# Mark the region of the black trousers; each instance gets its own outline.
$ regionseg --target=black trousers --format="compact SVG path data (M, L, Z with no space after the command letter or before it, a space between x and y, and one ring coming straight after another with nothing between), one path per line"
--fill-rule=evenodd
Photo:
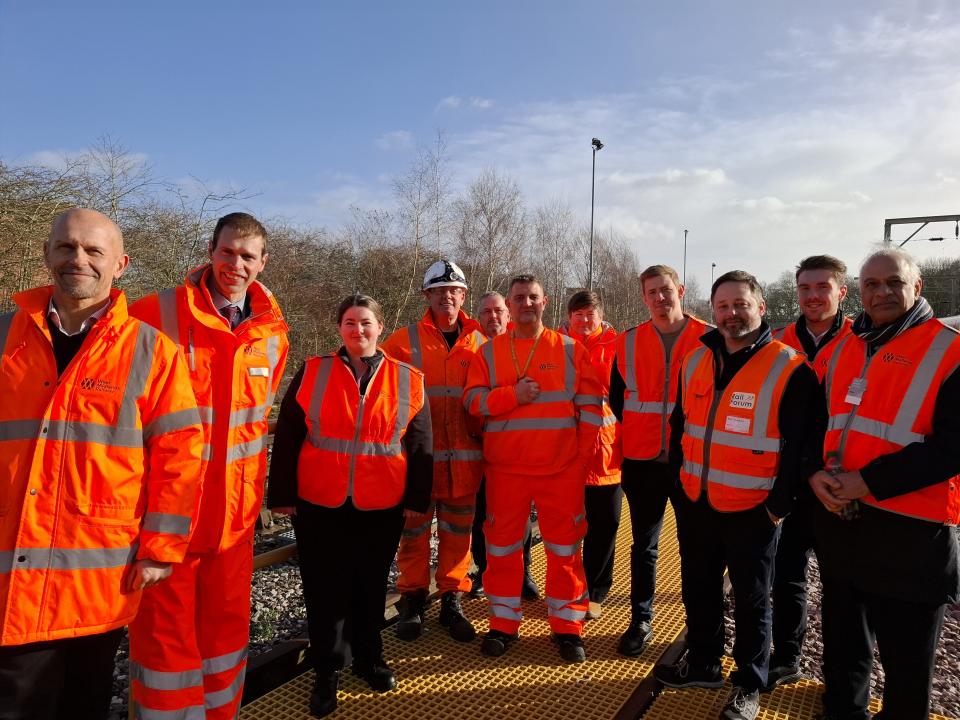
M118 628L109 632L66 639L0 647L0 720L105 720L109 714L115 656L123 635L123 628Z
M486 489L486 477L483 477L476 498L474 521L472 529L471 548L474 563L477 567L477 573L481 578L486 569L487 562L486 553L485 536L483 532L483 525L487 515ZM531 564L532 528L528 522L523 548L524 568L528 572Z
M945 605L928 605L886 597L858 590L844 578L824 577L822 605L824 694L823 703L825 710L837 718L859 720L870 717L867 708L870 695L870 682L874 659L874 644L878 648L884 672L883 711L873 717L889 720L927 720L936 648L943 625Z
M779 528L772 523L763 504L741 512L720 512L710 507L703 495L695 504L680 490L675 505L681 561L681 588L687 619L687 645L690 664L702 666L718 666L724 651L724 614L723 573L726 566L733 590L735 605L735 637L733 654L737 667L730 681L750 692L760 689L767 681L771 640L771 609L770 598L773 565Z
M609 485L585 485L585 513L588 526L583 542L583 561L590 601L603 602L612 587L616 538L621 516L623 495L619 483Z
M622 464L621 484L623 494L627 497L632 529L631 563L631 596L632 618L634 622L651 621L653 616L653 605L655 590L659 540L666 504L678 487L678 477L676 472L671 472L666 463L625 459Z
M351 661L361 664L373 662L382 656L383 647L380 633L383 627L387 580L399 543L404 521L402 509L398 506L382 510L358 510L349 498L343 506L336 508L321 507L299 499L294 523L307 613L311 658L317 674L325 674L342 668Z
M770 666L790 666L798 664L802 650L808 618L807 595L807 568L814 545L812 494L801 494L791 514L782 521L775 560L772 596L773 606L773 628L772 632L773 652Z

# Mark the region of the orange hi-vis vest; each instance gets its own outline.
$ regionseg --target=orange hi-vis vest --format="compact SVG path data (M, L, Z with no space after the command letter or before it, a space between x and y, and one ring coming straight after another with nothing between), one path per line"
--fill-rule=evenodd
M287 327L273 294L257 281L246 290L252 315L232 330L226 319L215 309L207 284L211 266L205 265L190 272L182 285L142 298L131 307L131 314L160 329L177 344L190 372L190 379L202 419L205 437L202 497L197 528L190 545L190 552L207 552L250 541L262 503L267 465L268 418L284 371L289 348Z
M422 372L385 354L368 383L365 394L361 397L357 381L346 359L335 354L307 358L302 381L295 398L304 411L308 430L298 461L298 496L311 503L327 507L340 507L350 497L357 509L370 510L390 508L401 503L406 485L407 460L401 443L410 422L423 408L426 393Z
M468 432L468 417L462 405L462 397L468 369L473 356L486 339L479 324L461 312L459 318L460 336L451 349L434 321L431 310L427 308L422 319L418 322L399 329L381 346L382 350L396 359L414 366L424 373L432 421L434 462L433 498L448 499L477 493L483 473L483 455L480 441Z
M878 457L895 452L912 443L923 443L933 432L933 416L939 388L960 364L960 340L956 332L936 319L931 319L885 343L870 358L866 357L866 343L855 335L848 336L833 355L825 381L829 414L828 428L824 444L825 462L839 461L839 467L847 471L859 470ZM960 475L936 484L884 500L878 500L869 493L859 501L895 513L949 525L960 524ZM855 380L865 378L866 384L859 404L853 404L850 389Z
M620 483L621 477L620 465L622 460L621 431L609 403L609 394L610 374L617 346L618 334L610 324L604 322L591 336L584 338L572 334L567 327L561 328L560 332L573 338L585 346L595 375L603 390L603 400L601 422L597 452L588 466L586 485L611 485ZM581 416L585 421L590 422L595 418L592 414Z
M594 375L586 348L571 338L544 327L538 339L514 339L510 332L493 338L483 345L471 364L463 401L470 413L485 419L483 447L485 461L506 472L551 475L562 471L578 460L586 466L596 451L597 436L602 423L602 387ZM539 383L540 394L534 402L522 405L517 402L515 386L524 375Z
M616 354L619 372L626 386L622 413L623 457L633 460L653 460L669 449L671 428L668 421L675 405L679 374L683 359L692 351L701 346L699 339L711 326L687 314L685 325L672 346L669 364L667 363L662 338L651 321L647 321L621 334L618 341Z
M820 348L812 361L808 360L818 379L822 383L826 374L830 359L843 338L851 334L852 321L845 317L837 333L830 341ZM788 345L800 353L805 355L805 351L797 333L797 326L795 322L774 332L774 338Z
M0 645L14 645L101 633L128 624L137 613L141 592L127 592L124 579L134 561L181 562L187 550L197 495L203 435L186 371L173 344L155 329L128 316L125 295L114 289L107 313L92 325L80 348L59 378L46 316L53 290L48 286L13 295L20 311L0 316L0 528Z
M791 375L804 361L804 356L775 339L760 348L734 376L722 392L715 388L714 353L704 346L689 354L683 362L682 404L685 422L682 440L683 464L680 473L681 482L688 497L696 502L705 487L710 505L721 512L743 511L765 502L779 470L781 439L779 428L779 409L784 390Z

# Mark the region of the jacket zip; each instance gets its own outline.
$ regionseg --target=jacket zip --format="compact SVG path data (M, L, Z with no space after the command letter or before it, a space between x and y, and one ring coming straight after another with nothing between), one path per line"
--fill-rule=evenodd
M358 451L359 440L363 418L363 414L367 392L359 394L355 432L351 448L351 455L348 479L347 497L352 499L354 485L356 462ZM374 372L367 384L367 391L384 364L382 360ZM359 392L359 381L358 383L358 394ZM344 360L345 363L349 361Z
M194 348L194 332L191 324L188 329L188 352L189 368L192 373L196 370Z
M669 395L669 381L671 369L671 362L673 353L671 348L670 356L667 355L666 348L662 337L659 332L655 329L657 336L660 341L663 352L665 364L665 370L663 388L663 397L661 409L661 424L660 447L658 454L662 453L666 449L667 410Z
M860 405L853 405L852 411L848 413L848 417L845 423L842 431L837 453L837 459L842 469L842 457L845 446L845 442L850 428L858 412ZM867 356L863 369L858 379L865 379L869 366L876 353Z
M716 414L722 394L722 391L715 389L713 401L707 419L704 436L703 455L703 462L701 470L701 495L708 500L707 491L708 482L707 478L708 472L713 429Z

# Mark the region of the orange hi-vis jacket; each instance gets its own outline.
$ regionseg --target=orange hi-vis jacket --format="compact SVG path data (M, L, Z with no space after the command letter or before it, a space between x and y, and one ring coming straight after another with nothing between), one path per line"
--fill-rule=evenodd
M612 485L620 483L621 475L620 467L622 459L621 430L608 400L611 368L614 360L617 345L618 333L609 323L604 322L591 336L585 338L572 334L566 326L559 331L582 343L588 351L591 365L603 391L602 419L597 452L588 466L586 485ZM592 415L582 417L588 422L593 419Z
M385 354L368 383L365 394L361 397L357 381L346 359L336 354L307 358L302 381L295 398L305 413L307 436L302 446L297 468L299 497L313 504L328 507L341 507L349 497L358 509L373 510L394 507L402 501L406 484L407 460L401 443L409 423L423 408L426 395L423 372Z
M46 317L53 289L44 287L13 295L20 311L0 316L0 561L0 645L14 645L101 633L128 624L137 612L142 592L127 592L124 581L133 561L182 562L187 549L197 494L203 436L195 402L184 367L172 343L151 327L128 316L124 294L112 290L110 308L92 327L77 353L59 378Z
M847 471L859 470L878 457L895 452L912 443L923 443L933 432L933 414L938 393L943 382L960 366L960 339L955 331L936 319L931 319L883 344L872 357L866 357L866 343L855 335L848 336L833 355L825 381L829 415L828 428L824 444L824 457L828 465L839 460L839 467ZM884 500L877 500L870 494L860 498L862 502L890 512L950 525L960 524L960 477L956 476L936 484ZM853 382L864 377L867 382L858 405L849 391Z
M594 374L586 348L571 338L544 327L538 339L514 339L510 332L493 338L483 345L471 364L464 395L464 403L470 413L485 420L483 443L484 457L487 463L516 474L546 475L557 474L578 460L586 469L595 453L598 435L602 422L602 387ZM515 387L521 376L522 364L530 360L525 375L540 384L540 395L533 403L518 405Z
M687 314L687 322L674 342L668 365L662 338L651 321L647 321L621 334L618 340L616 354L618 369L626 387L622 413L623 457L633 460L653 460L669 449L671 431L669 421L675 405L679 374L683 359L701 345L699 338L710 329L709 325Z
M822 383L826 374L830 359L842 340L852 332L852 321L845 317L839 330L835 336L831 338L829 342L819 349L813 361L808 360L818 379ZM774 338L788 345L801 354L806 354L803 346L797 334L797 326L795 322L774 332Z
M715 390L714 352L704 346L687 355L682 367L683 386L681 399L685 423L682 440L683 464L680 473L681 482L688 497L696 502L705 487L710 505L718 511L731 512L750 509L765 501L779 470L781 442L779 426L779 409L784 390L791 375L805 361L803 356L779 341L773 340L759 349L735 375L723 391Z
M287 326L274 297L266 287L255 281L247 290L252 315L233 329L214 307L207 284L210 268L208 264L189 272L183 285L142 298L131 307L131 314L160 329L178 345L186 363L203 424L205 438L202 477L202 498L197 528L190 546L191 553L224 549L251 539L262 502L267 465L268 417L283 374L288 354Z
M449 348L430 311L427 307L422 320L399 329L381 346L382 350L396 359L414 366L424 373L432 420L434 461L433 497L440 499L457 498L477 493L483 473L483 456L480 441L471 435L468 429L468 417L462 405L463 390L471 360L486 338L479 324L461 311L459 319L460 335L453 348Z

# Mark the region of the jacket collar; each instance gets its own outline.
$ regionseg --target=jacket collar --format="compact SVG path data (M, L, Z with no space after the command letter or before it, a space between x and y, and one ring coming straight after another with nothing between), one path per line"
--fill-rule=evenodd
M237 327L236 335L248 337L266 337L284 333L289 329L275 298L268 288L258 281L254 281L247 290L247 301L251 308L250 317ZM189 271L184 281L191 312L196 318L211 328L234 334L226 326L220 314L216 309L207 284L213 267L208 263Z

